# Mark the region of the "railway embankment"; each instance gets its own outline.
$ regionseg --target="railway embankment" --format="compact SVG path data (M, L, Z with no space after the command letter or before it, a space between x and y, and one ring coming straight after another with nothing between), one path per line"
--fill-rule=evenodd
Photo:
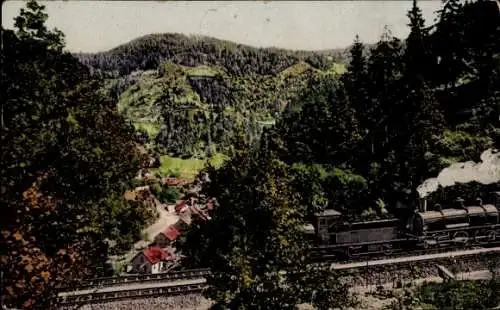
M332 264L331 267L337 270L341 278L357 288L384 287L384 289L396 289L422 279L439 279L440 275L438 264L455 275L470 273L476 271L484 271L490 269L492 264L500 260L500 248L492 248L488 249L481 249L461 251L455 251L451 253L445 253L415 256L345 264ZM135 309L209 309L210 302L202 298L200 294L187 293L183 295L180 291L176 296L152 295L141 297L137 294L135 298L124 298L107 300L103 298L99 300L90 301L80 309ZM175 282L169 282L168 286L175 286ZM166 283L158 283L158 285L166 286ZM65 306L58 309L70 309ZM109 286L106 291L112 291ZM199 282L205 282L201 278Z
M467 273L480 270L489 270L495 262L500 262L500 248L492 248L490 249L482 249L462 251L456 251L449 253L434 254L415 257L408 257L384 260L361 262L350 264L335 265L331 266L336 269L342 278L353 286L374 285L380 285L393 282L395 286L403 285L406 282L416 279L439 277L440 275L439 264L454 274L463 273Z

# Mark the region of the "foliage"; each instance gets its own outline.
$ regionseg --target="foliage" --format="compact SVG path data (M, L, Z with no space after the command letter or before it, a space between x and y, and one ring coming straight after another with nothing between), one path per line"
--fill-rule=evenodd
M115 111L115 103L97 91L102 84L93 80L88 70L69 54L61 52L63 41L60 31L48 31L43 22L47 19L43 6L31 1L16 20L17 33L2 29L2 85L5 101L2 107L1 133L2 149L1 184L2 226L2 292L4 304L10 307L47 309L59 288L64 285L69 285L87 276L102 274L107 255L107 239L117 238L120 229L124 248L145 220L138 206L130 205L120 197L139 169L139 159L132 127Z
M212 221L197 224L199 228L189 233L185 246L189 251L192 263L197 263L192 259L203 257L204 263L212 269L213 275L208 280L210 287L206 293L219 306L234 309L294 309L297 304L310 300L312 291L300 284L309 283L308 273L295 273L305 267L307 247L299 229L304 217L295 209L296 199L292 185L293 173L289 166L276 158L275 154L256 150L249 150L244 153L240 152L236 153L233 158L219 169L209 171L211 182L206 185L204 191L208 197L217 197L218 206L212 216ZM328 294L322 289L342 290L342 286L337 287L338 283L332 277L332 282L325 282L325 287L320 289L317 297ZM285 275L279 271L289 271ZM197 247L193 247L196 241Z
M205 186L206 195L216 197L220 204L209 223L197 223L189 233L183 247L190 256L190 267L203 263L215 272L207 295L226 308L292 308L296 303L314 301L318 307L325 308L337 299L343 307L349 300L340 300L346 289L335 277L316 275L314 285L299 276L288 278L288 286L284 286L278 271L303 267L304 242L291 235L304 220L310 220L314 212L333 207L354 218L371 213L381 216L396 212L397 201L408 206L405 212L413 212L417 188L425 178L437 175L447 164L458 161L475 160L483 150L498 144L498 120L491 118L498 109L498 94L500 83L492 84L491 80L498 81L498 37L499 16L493 16L484 2L472 2L461 5L447 3L435 27L427 27L415 0L408 15L410 34L404 41L393 37L387 28L377 45L366 47L357 38L350 50L350 62L342 78L326 74L311 74L305 82L306 87L289 101L274 127L265 129L257 144L249 144L237 133L238 143L246 152L238 152L218 170L208 171L212 182ZM425 302L439 295L434 293L448 294L443 300L457 307L480 307L490 292L484 284L475 285L452 283L443 288L425 289ZM483 196L485 191L499 188L497 183L487 186L471 183L466 186L447 188L445 196L468 195ZM306 63L298 63L280 73L282 79L306 74L312 71ZM431 196L431 201L449 201L440 190ZM302 283L304 295L293 289L294 283ZM488 21L481 20L478 13L482 9ZM474 292L476 297L468 299L466 291ZM258 102L260 98L251 96L249 102ZM439 43L442 37L447 45ZM463 23L452 21L455 17ZM313 294L314 288L322 290Z
M152 187L152 191L157 199L163 203L174 203L178 200L179 200L181 194L178 188L166 185L161 185L157 183Z
M313 214L322 211L326 208L333 208L342 211L350 211L343 206L357 205L357 200L362 196L366 189L366 181L362 176L354 174L349 171L327 166L318 165L292 164L294 175L294 188L299 198L300 205L303 206L303 212L309 220L313 220Z
M427 305L425 309L434 309L438 310L453 309L489 309L496 306L500 303L500 298L498 293L500 292L500 285L497 280L491 280L489 281L451 281L439 284L433 283L424 284L419 288L415 294L408 296L402 300L402 308L407 309L412 306Z
M213 66L224 67L230 74L239 76L256 74L261 75L273 75L302 60L314 67L324 69L329 68L333 65L335 58L339 58L341 51L330 50L319 53L303 51L291 51L273 48L261 49L203 36L187 36L179 34L152 34L137 39L108 51L94 54L87 54L81 53L76 55L82 62L96 69L106 72L114 72L115 74L126 75L135 71L155 69L159 64L168 61L181 65L190 67L207 66Z
M318 70L303 62L293 65L274 76L250 75L240 76L229 74L226 68L205 66L193 67L182 66L172 62L160 63L156 71L136 72L127 76L109 80L106 88L107 92L119 99L119 110L125 117L133 122L136 128L146 130L152 142L163 148L162 152L176 156L195 156L200 158L218 152L228 153L236 138L235 133L240 130L244 132L246 140L256 142L267 123L272 122L280 115L290 102L306 85L307 80L312 76L319 75L329 71Z
M311 304L316 309L320 310L337 309L337 308L344 309L347 307L353 307L357 305L357 300L349 291L349 286L347 283L339 281L339 275L333 270L308 266L305 272L297 283L299 284L297 290L302 302Z

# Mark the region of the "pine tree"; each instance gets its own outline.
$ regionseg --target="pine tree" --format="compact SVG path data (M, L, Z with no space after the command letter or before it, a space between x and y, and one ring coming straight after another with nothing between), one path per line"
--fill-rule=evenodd
M401 181L405 184L407 189L415 191L417 186L424 180L428 171L426 161L426 157L430 151L435 140L442 132L444 120L440 106L434 95L434 90L430 88L429 84L426 79L429 73L429 64L432 58L429 47L429 29L425 27L425 22L415 0L412 7L408 14L410 21L410 33L408 37L404 55L404 72L402 80L402 94L396 110L402 116L398 128L398 137L396 141L400 148L396 148L397 159L399 168Z
M373 131L374 138L379 148L383 148L389 141L393 130L394 119L399 118L401 115L396 115L394 109L397 98L397 83L401 76L402 72L402 49L400 40L392 36L389 29L385 28L384 32L376 46L371 49L370 57L368 61L369 92L372 99L373 107L372 115L374 121L369 130Z
M403 70L402 65L402 49L401 42L398 38L394 37L386 26L382 35L378 43L371 49L368 61L369 92L373 105L372 117L375 121L370 128L370 133L372 137L371 146L369 146L372 150L370 158L371 164L368 168L367 174L371 180L370 190L374 200L380 198L388 199L391 195L384 192L390 192L391 188L389 180L394 178L393 164L390 160L390 153L394 150L393 146L397 143L395 139L399 132L398 126L401 115L396 108L400 93L399 84Z
M301 106L300 112L287 116L279 126L278 130L285 130L290 134L284 137L287 153L282 158L287 158L286 163L299 161L320 163L324 164L343 163L352 158L350 152L360 137L358 126L354 111L341 84L331 77L320 77L310 82L314 86L309 88L297 99Z
M454 87L457 82L467 69L464 41L464 33L465 21L463 13L463 6L459 0L443 0L444 4L443 8L438 12L439 16L431 39L432 45L432 52L436 58L433 74L430 76L437 86L444 85L446 91L450 87Z
M350 50L350 61L343 79L349 100L353 109L356 111L356 116L359 121L361 129L364 133L368 133L368 128L372 127L373 121L370 117L373 107L369 99L367 73L367 60L364 54L364 45L360 40L358 35L356 35L354 42Z
M408 25L410 28L410 32L406 41L406 47L404 55L404 60L406 76L409 80L414 79L417 81L425 77L422 76L429 74L431 66L434 60L432 58L430 47L430 36L429 38L430 28L425 26L425 21L423 17L421 9L417 6L417 0L413 0L412 8L407 15L410 21Z

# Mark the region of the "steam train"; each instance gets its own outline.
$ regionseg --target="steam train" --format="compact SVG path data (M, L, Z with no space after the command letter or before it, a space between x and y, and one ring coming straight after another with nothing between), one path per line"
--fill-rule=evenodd
M500 225L499 221L500 209L500 192L492 192L489 204L483 204L482 199L477 199L475 205L466 206L463 199L457 198L454 205L444 208L437 203L431 210L427 210L427 202L424 198L420 202L420 208L411 215L404 218L398 218L394 217L380 220L352 222L345 221L343 215L336 210L328 209L320 213L315 214L314 223L305 226L304 230L317 255L351 259L357 256L370 255L389 255L395 252L449 246L468 246L489 245L500 239Z

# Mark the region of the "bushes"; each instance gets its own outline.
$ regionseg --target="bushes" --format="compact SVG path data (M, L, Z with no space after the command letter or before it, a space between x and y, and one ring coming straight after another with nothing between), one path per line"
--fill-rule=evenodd
M422 285L415 294L411 294L399 301L399 310L403 304L407 309L416 306L421 306L426 305L430 309L487 309L495 306L500 302L499 293L499 284L498 279L486 281L453 281L442 283L430 283Z
M163 203L175 203L180 197L180 192L178 188L166 185L162 186L161 184L157 183L156 184L152 186L152 191L157 198L159 200Z

